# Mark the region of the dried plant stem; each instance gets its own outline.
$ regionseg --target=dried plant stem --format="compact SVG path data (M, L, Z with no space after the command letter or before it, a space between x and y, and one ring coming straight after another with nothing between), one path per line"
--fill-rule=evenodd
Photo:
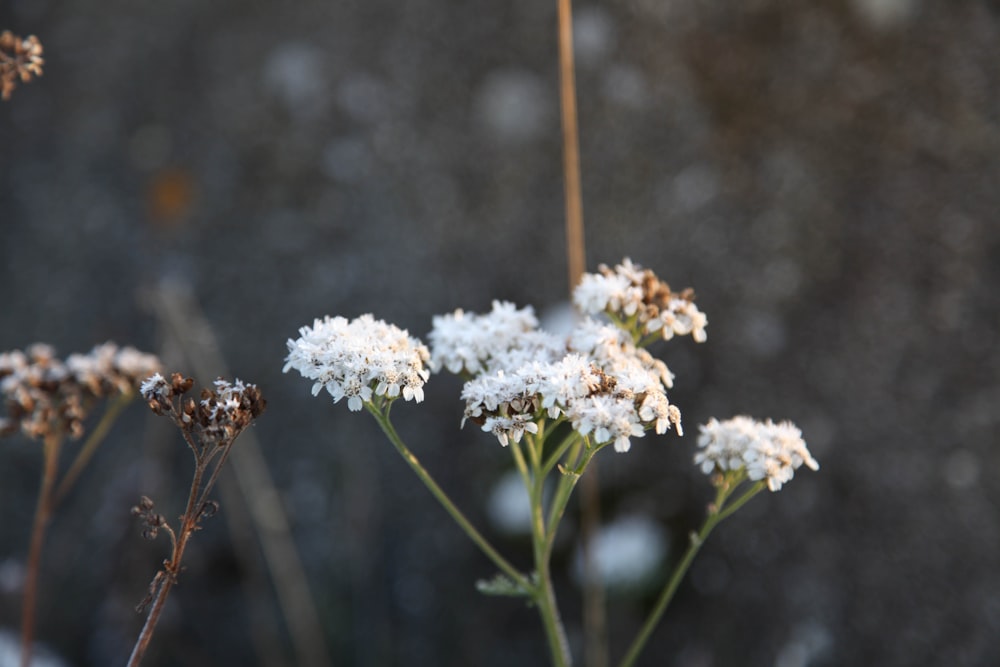
M137 667L141 662L150 642L170 591L175 583L181 568L183 556L189 539L196 530L208 497L228 456L234 441L230 440L224 447L207 481L203 484L203 478L209 464L218 452L200 455L197 446L188 441L195 456L195 470L185 511L181 519L180 529L175 535L171 533L173 547L171 557L157 574L152 585L155 593L148 615L129 659L128 667Z
M21 667L29 667L32 655L40 564L45 535L55 504L54 488L58 469L59 454L63 439L62 434L58 432L50 432L45 436L43 444L43 468L40 489L33 524L27 561L24 593L22 605Z
M109 403L107 408L99 423L93 429L64 475L55 492L55 503L58 504L69 492L105 437L120 414L133 398L133 394L122 394Z
M332 664L324 640L324 633L300 556L291 534L290 523L253 431L249 430L242 434L239 451L234 453L231 466L237 489L230 493L247 507L274 587L279 607L294 647L296 664L302 667L319 667ZM147 295L171 338L177 342L200 376L217 377L229 375L215 335L210 324L188 291L162 286ZM277 642L272 624L257 623L251 630L257 640ZM243 558L243 567L249 570L259 567L255 559L247 556L251 551L250 545L239 545L235 552ZM231 518L232 503L227 501L227 517ZM219 491L225 493L227 481L223 481Z
M585 270L585 252L579 152L579 142L574 67L571 0L558 0L558 29L561 115L563 142L563 165L564 169L567 251L570 290L578 283Z

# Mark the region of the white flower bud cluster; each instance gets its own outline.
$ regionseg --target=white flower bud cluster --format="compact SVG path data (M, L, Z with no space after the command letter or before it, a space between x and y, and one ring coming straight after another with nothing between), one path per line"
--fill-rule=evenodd
M809 452L799 430L792 422L784 421L776 424L770 420L761 422L745 416L738 416L722 422L713 418L706 424L699 427L701 432L698 441L699 451L693 460L707 474L745 468L749 479L753 481L766 480L770 491L777 491L794 476L794 471L804 464L812 470L818 470L819 465Z
M696 342L703 342L708 338L705 329L708 320L693 302L693 293L689 290L679 293L672 292L668 284L661 281L652 271L644 269L627 258L612 270L603 264L598 272L585 274L574 291L573 298L575 305L585 314L609 313L623 321L636 318L643 336L659 332L663 339L669 340L676 335L691 335Z
M429 359L428 349L404 330L367 314L350 321L343 317L316 319L312 327L301 327L299 338L287 342L289 352L283 372L294 369L307 379L314 380L313 396L325 388L336 403L346 396L350 411L358 411L374 396L384 396L393 399L401 395L405 400L423 401L423 386L430 373L425 364Z

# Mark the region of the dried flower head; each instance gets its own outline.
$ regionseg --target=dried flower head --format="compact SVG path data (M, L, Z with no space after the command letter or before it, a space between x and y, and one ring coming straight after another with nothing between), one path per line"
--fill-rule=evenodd
M0 436L19 431L36 440L50 434L67 433L76 439L83 435L83 423L95 403L102 398L134 394L142 378L158 370L161 364L155 356L140 352L130 347L120 348L111 342L94 347L88 354L72 354L64 361L57 358L53 347L43 344L35 344L23 351L17 350L0 353L0 394L5 404L7 418L0 418Z
M157 372L143 382L140 391L150 407L157 415L169 415L182 431L202 447L215 447L229 444L264 411L266 404L257 386L237 380L233 384L219 377L214 383L214 389L203 389L199 400L184 396L193 386L193 380L174 372L169 381Z
M41 76L44 62L42 45L36 36L31 35L23 40L9 31L3 31L0 35L0 96L4 101L9 99L19 80L23 83L27 83L35 76Z
M424 367L429 359L428 349L404 330L366 314L350 321L343 317L316 319L313 326L300 328L300 338L286 341L289 352L283 372L294 369L307 379L314 380L312 392L316 396L324 387L336 403L346 396L350 411L358 411L375 396L390 401L400 397L420 403L424 398L423 387L431 372Z
M798 428L792 422L784 421L776 424L770 420L761 422L745 416L738 416L722 422L712 418L707 424L700 426L698 445L700 449L693 460L707 474L745 469L749 479L753 481L766 480L768 488L772 491L778 490L793 477L794 471L804 464L812 470L818 470L819 464L810 454Z
M585 274L574 291L573 298L575 304L583 313L592 315L606 313L621 322L635 322L643 337L659 332L661 337L668 340L675 335L691 335L696 342L703 342L708 338L705 330L707 319L694 303L694 293L690 288L678 293L672 291L667 283L660 280L655 273L636 264L627 258L612 269L603 264L599 266L599 272Z

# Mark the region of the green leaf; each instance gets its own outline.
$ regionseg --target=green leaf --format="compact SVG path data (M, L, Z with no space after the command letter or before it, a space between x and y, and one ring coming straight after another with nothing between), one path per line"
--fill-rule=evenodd
M487 595L498 596L521 597L533 597L534 592L523 587L509 577L499 572L490 580L483 579L476 581L476 587L479 592ZM537 576L533 574L531 577L532 582L536 582Z

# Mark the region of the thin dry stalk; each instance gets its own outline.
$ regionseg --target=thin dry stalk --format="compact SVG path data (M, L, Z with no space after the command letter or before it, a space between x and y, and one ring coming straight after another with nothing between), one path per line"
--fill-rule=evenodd
M142 384L142 395L156 414L170 417L180 430L194 457L195 467L186 506L177 531L173 530L162 515L155 512L153 501L144 496L131 511L145 523L143 536L153 540L161 529L169 535L172 547L171 555L152 580L147 597L137 607L141 612L151 603L148 615L128 661L128 667L137 667L144 657L169 594L181 570L184 553L190 538L201 526L202 521L218 512L218 503L208 499L227 460L237 437L264 411L266 404L256 386L237 381L233 384L220 379L215 382L215 390L204 390L199 401L183 396L193 387L193 380L174 374L169 382L157 373Z
M303 667L323 667L332 664L325 642L323 628L301 558L294 541L289 520L255 434L251 430L242 436L240 449L234 453L231 465L237 488L235 495L240 495L248 510L277 596L278 606L294 647L296 665ZM199 375L210 377L227 375L226 366L210 324L194 299L185 291L163 287L149 292L147 298L172 339L176 342ZM270 628L254 628L255 637L261 641ZM247 570L257 566L253 563L246 562Z
M22 604L21 667L29 667L32 656L37 599L37 593L41 559L46 531L54 509L54 492L56 477L58 473L58 460L63 438L62 434L55 432L46 435L43 444L43 469L39 494L34 518L26 567L25 586Z

